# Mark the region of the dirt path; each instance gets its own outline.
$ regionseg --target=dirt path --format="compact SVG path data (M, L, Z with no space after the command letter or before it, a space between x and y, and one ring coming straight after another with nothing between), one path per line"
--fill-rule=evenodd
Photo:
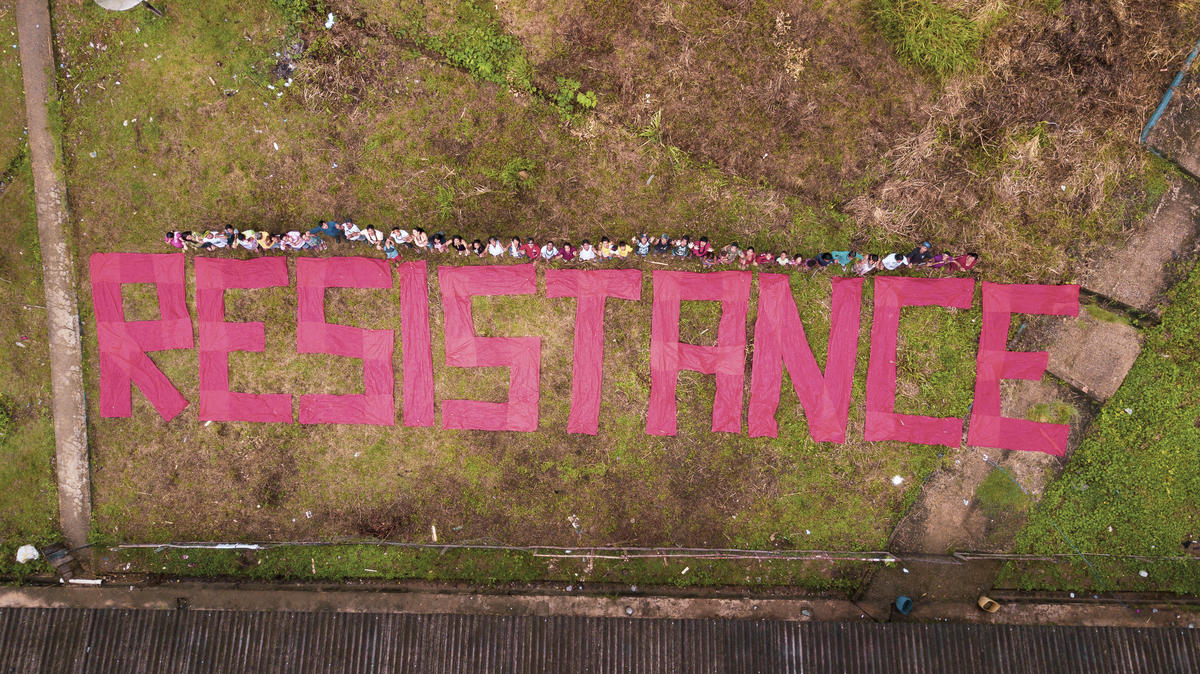
M51 39L52 33L47 0L16 0L16 14L26 107L26 114L47 311L60 521L64 536L72 549L87 545L91 516L90 475L80 334L72 255L65 231L67 224L65 179L56 169L59 147L50 126L48 106L57 100Z

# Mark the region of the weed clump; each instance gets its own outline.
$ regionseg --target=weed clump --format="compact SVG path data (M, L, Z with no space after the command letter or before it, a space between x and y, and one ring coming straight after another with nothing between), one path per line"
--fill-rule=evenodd
M873 15L884 36L891 42L902 59L924 70L939 80L944 80L955 74L973 69L977 63L977 53L984 33L974 21L931 0L875 0Z

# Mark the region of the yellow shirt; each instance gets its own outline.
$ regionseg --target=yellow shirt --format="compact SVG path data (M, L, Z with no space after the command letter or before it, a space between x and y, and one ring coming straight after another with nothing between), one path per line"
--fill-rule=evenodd
M627 244L616 247L614 254L620 258L626 258L632 251L632 247Z

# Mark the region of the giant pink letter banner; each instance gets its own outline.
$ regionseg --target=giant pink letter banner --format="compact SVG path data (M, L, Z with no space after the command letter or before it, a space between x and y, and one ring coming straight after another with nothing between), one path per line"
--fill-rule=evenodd
M536 271L533 265L512 266L479 266L461 267L439 266L438 273L443 301L446 365L454 367L509 367L509 398L504 404L470 400L445 400L442 404L443 427L449 429L503 430L533 432L538 428L538 404L540 392L540 353L541 339L537 337L480 337L475 334L470 301L473 296L530 295L536 292Z
M196 304L199 327L199 403L198 416L199 420L291 423L292 419L292 397L287 394L252 394L230 391L229 372L229 353L233 351L261 352L265 347L265 327L263 322L233 323L225 321L225 290L231 288L251 289L289 286L286 258L268 257L248 260L205 258L197 257L195 263L196 285Z
M832 311L826 359L826 373L822 374L810 347L792 294L788 275L760 273L758 309L755 325L748 426L750 437L777 437L776 412L780 397L784 366L788 370L795 390L808 421L810 435L814 441L845 443L860 324L862 278L833 278Z
M1044 352L1010 352L1005 349L1013 313L1077 316L1079 311L1078 286L1006 285L984 282L982 293L982 325L978 352L974 402L968 428L968 444L976 446L1042 452L1061 457L1065 452L1070 426L1003 417L1001 413L1001 396L999 384L1000 379L1040 380L1048 361L1048 354Z
M397 268L401 289L401 327L403 376L403 425L408 426L433 426L435 419L434 388L426 261L401 263Z
M633 269L613 270L564 270L548 269L545 273L546 293L548 297L577 297L573 358L572 398L567 430L572 433L597 434L602 384L604 346L604 323L606 299L610 297L639 301L641 294L642 272Z
M938 306L970 309L973 300L974 280L967 278L922 278L881 276L876 278L874 299L875 303L867 384L864 438L869 441L895 440L921 444L935 444L956 447L962 442L962 422L956 418L936 418L895 413L896 365L900 308L907 306Z
M653 274L654 293L652 315L650 364L651 368L651 388L646 433L654 435L675 435L677 428L676 390L679 370L688 370L717 375L712 420L712 431L740 433L745 364L746 322L752 273L735 271L704 273L655 270ZM679 342L679 324L681 301L719 301L722 305L722 313L718 329L716 346L702 346Z
M395 425L393 356L394 334L392 330L373 330L327 323L325 319L325 289L330 288L392 288L391 269L385 260L351 257L297 258L298 315L297 352L302 353L324 353L363 360L364 393L345 395L303 395L300 399L299 421L303 424L333 423L375 425Z
M151 351L192 348L194 344L191 321L185 298L185 258L183 254L154 254L100 253L89 258L94 310L96 320L100 371L100 412L102 417L130 417L132 413L131 385L136 385L164 420L173 419L189 403L145 353ZM121 287L127 283L150 283L156 286L160 319L146 321L125 321Z

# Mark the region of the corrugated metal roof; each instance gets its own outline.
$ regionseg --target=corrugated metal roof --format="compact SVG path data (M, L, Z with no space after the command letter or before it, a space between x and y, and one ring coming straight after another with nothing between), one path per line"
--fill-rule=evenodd
M7 672L342 672L349 674L384 672L763 672L928 673L932 672L1136 674L1200 671L1200 634L1196 630L944 624L805 623L768 621L639 619L419 614L328 613L120 609L0 609L0 671Z

